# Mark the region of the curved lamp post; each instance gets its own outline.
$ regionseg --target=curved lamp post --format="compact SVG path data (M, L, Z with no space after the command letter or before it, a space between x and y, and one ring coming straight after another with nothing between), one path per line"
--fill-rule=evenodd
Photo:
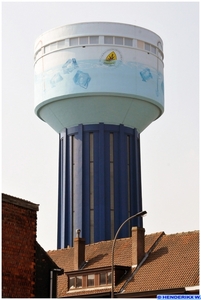
M114 250L117 237L119 232L126 222L127 222L133 218L145 215L146 214L148 213L146 211L142 211L138 213L134 215L133 215L127 219L122 223L117 231L113 241L112 250L112 254L111 271L111 281L112 285L111 294L111 298L114 298L114 285L115 287L114 280Z

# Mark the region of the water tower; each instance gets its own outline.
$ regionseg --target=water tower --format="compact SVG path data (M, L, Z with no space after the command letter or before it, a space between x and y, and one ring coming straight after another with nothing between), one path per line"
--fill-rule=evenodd
M146 29L131 25L106 22L92 22L68 25L53 29L41 35L35 43L35 112L38 117L50 125L59 135L59 185L58 208L58 248L63 248L68 245L72 245L77 229L81 229L81 236L89 243L112 239L117 229L123 221L132 215L142 210L140 154L140 134L148 125L161 116L164 109L163 52L163 42L158 35ZM122 228L119 237L129 237L131 226L142 227L142 219L134 219Z

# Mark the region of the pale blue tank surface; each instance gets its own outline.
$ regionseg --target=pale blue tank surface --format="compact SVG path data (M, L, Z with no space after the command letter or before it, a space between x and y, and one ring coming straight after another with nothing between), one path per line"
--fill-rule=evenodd
M121 124L136 129L141 133L148 125L162 114L164 109L163 50L163 43L160 37L147 29L131 25L105 22L93 22L68 25L48 31L39 37L35 45L35 111L38 116L58 132L60 132L65 128L69 128L78 124L97 124L101 122L116 125Z

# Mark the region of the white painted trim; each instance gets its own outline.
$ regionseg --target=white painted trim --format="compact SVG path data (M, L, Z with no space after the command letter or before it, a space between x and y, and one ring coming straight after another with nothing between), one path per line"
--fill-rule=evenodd
M200 286L192 286L190 287L185 287L185 291L189 291L198 290L200 289Z

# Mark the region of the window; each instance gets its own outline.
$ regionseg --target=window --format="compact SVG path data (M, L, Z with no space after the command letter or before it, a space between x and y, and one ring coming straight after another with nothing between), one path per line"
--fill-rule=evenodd
M150 44L146 43L145 44L145 50L150 51Z
M90 44L98 44L99 42L99 36L91 36L90 39Z
M45 53L48 53L50 50L50 45L45 46L45 50L44 48Z
M58 41L58 48L61 48L65 46L65 40L60 40L62 41Z
M101 285L105 285L107 281L106 280L106 274L105 273L101 273L100 276L100 280L99 284Z
M163 55L161 51L159 49L158 51L158 55L161 60L163 59Z
M132 46L132 39L129 38L125 38L125 45L128 46Z
M137 40L137 47L141 49L144 49L144 42L139 40Z
M91 287L95 285L95 275L93 274L89 274L91 275L87 275L87 287Z
M69 290L79 289L84 288L82 289L91 288L96 288L101 287L105 285L111 285L111 272L108 268L108 270L101 270L91 274L87 272L88 273L84 272L84 274L74 275L72 274L68 276L68 284Z
M113 37L111 36L105 36L104 39L104 43L107 44L113 44Z
M115 37L115 44L122 45L123 45L123 37Z
M99 285L106 285L111 284L111 272L103 272L105 273L100 273L99 278Z
M111 284L111 278L112 274L113 273L109 272L107 274L107 284Z
M82 276L72 276L74 277L70 277L69 280L69 289L80 288L82 288Z
M69 289L72 289L76 287L75 281L75 277L70 277L69 282Z
M86 44L88 44L88 37L80 37L79 41L81 45Z
M73 46L78 45L78 38L71 38L70 41L70 46Z
M77 276L76 279L76 288L82 288L82 276Z
M151 52L155 54L156 54L156 47L151 45Z
M50 47L50 51L52 51L56 49L57 47L57 42L56 42L54 43L53 43L49 45Z

